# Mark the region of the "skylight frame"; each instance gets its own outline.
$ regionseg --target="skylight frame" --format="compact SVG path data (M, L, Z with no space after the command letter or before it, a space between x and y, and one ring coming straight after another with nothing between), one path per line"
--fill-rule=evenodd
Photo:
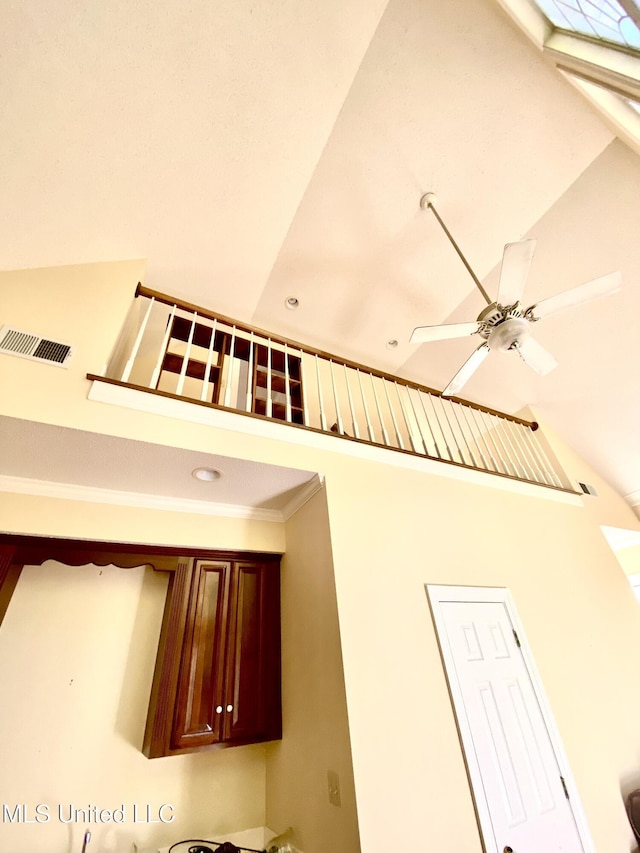
M532 0L554 30L603 43L610 46L640 52L640 8L634 0ZM606 18L609 10L596 8L604 5L608 6L613 14L620 15L617 24L609 26ZM589 14L588 6L593 6L595 14ZM624 31L619 21L626 21Z
M640 49L571 31L555 26L541 10L537 0L497 0L498 3L528 36L548 60L554 64L558 71L598 109L620 137L640 155L640 115L626 100L640 103ZM617 0L632 17L640 29L640 15L639 0Z

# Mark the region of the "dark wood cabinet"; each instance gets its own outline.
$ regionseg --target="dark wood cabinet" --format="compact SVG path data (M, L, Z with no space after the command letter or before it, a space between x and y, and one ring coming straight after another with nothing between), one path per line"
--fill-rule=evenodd
M219 558L193 559L179 565L169 592L147 723L144 751L148 757L158 757L215 746L230 746L281 738L279 558L271 555L250 558L227 553Z
M151 758L215 747L223 747L279 739L282 735L281 702L280 611L280 555L178 548L0 534L0 624L23 566L41 565L49 559L73 566L114 565L124 568L147 565L170 576L142 751Z

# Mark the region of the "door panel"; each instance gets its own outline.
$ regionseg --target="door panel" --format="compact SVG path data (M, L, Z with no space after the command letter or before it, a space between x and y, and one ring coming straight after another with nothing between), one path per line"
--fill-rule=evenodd
M267 644L265 594L265 572L262 565L247 563L235 565L232 607L233 618L227 668L229 675L227 694L224 731L226 740L241 740L262 736L265 728L265 692L264 679L265 673L264 658Z
M227 609L230 562L213 563L198 561L195 568L199 578L193 588L185 637L178 689L172 747L179 748L216 743L221 739L224 695L224 665Z
M473 787L476 801L483 800L490 817L491 838L484 826L485 843L488 851L500 853L508 846L518 853L583 853L584 849L571 806L565 795L561 772L537 697L520 649L514 637L513 628L505 603L501 601L471 601L439 600L438 607L442 618L441 643L449 648L450 654L445 656L449 681L455 683L454 697L459 696L462 703L456 702L456 710L468 763L478 764L481 783Z

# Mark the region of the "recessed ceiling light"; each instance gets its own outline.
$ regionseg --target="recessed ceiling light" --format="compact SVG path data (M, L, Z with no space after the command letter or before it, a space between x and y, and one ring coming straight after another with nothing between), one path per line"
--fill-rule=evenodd
M212 482L222 478L222 472L216 469L203 467L199 467L192 471L192 476L197 479L204 482Z
M300 303L298 299L294 296L290 296L285 299L285 307L290 310L294 310L298 308Z
M391 349L395 349L398 345L398 340L396 339L392 339L386 342L386 348Z

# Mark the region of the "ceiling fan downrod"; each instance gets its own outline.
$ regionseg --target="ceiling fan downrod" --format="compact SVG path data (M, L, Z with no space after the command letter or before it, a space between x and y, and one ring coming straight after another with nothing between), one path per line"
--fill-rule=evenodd
M434 206L437 199L436 195L431 192L427 192L420 198L420 207L424 210L430 209L468 271L477 287L480 291L489 306L493 303L476 275Z

